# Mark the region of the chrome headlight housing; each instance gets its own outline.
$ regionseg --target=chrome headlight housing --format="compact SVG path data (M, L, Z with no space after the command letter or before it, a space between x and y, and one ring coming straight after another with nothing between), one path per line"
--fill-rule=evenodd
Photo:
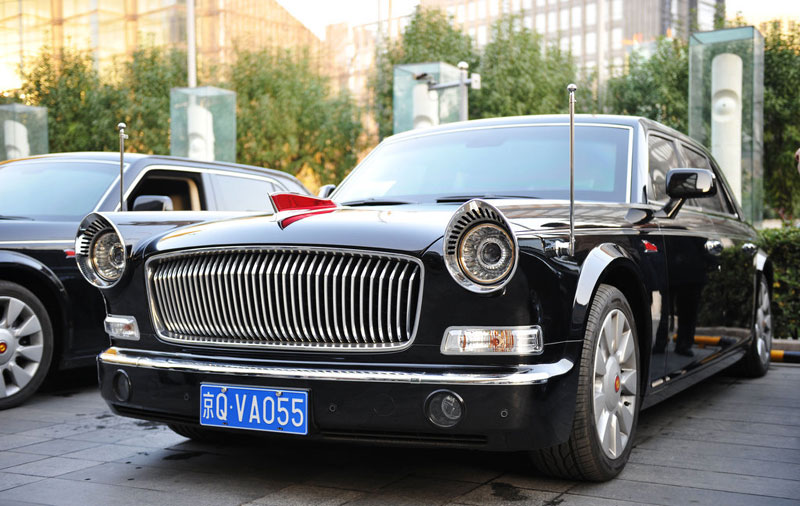
M445 234L445 264L452 277L465 288L476 293L488 293L496 291L504 287L512 277L517 265L518 245L509 223L500 211L489 203L476 199L466 203L459 208L449 222Z
M115 285L123 275L126 265L126 250L124 241L121 235L111 222L100 214L93 213L84 218L79 227L75 244L75 254L79 270L86 280L98 288L108 288Z

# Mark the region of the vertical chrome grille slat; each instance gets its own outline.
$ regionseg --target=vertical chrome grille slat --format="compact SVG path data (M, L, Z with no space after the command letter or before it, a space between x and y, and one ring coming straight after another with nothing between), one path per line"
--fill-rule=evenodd
M270 248L243 247L239 248L201 250L156 256L148 262L146 279L153 319L158 335L165 340L182 343L260 347L303 346L312 349L332 348L362 350L389 348L407 345L413 338L422 290L422 264L414 258L375 252L338 250L330 251L318 248L280 247Z

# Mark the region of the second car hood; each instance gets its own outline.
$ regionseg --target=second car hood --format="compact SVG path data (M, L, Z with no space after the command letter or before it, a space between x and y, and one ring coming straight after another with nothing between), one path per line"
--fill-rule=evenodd
M281 220L294 214L288 214L249 216L198 224L173 230L150 245L148 253L207 247L239 245L295 245L349 247L416 252L421 252L443 235L446 226L453 213L459 207L455 205L412 205L358 208L338 208L332 211L311 214L287 224Z

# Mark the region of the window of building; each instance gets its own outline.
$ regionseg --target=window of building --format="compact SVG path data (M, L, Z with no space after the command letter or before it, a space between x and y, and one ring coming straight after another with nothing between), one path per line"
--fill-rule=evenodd
M532 0L523 0L522 3L523 9L528 10L530 10L532 7Z
M595 3L591 3L586 5L586 18L585 25L590 26L595 25L597 21L597 7Z
M541 7L546 5L546 0L536 0L536 3L537 7Z
M512 0L511 5L511 11L514 13L518 12L520 9L520 0Z
M596 54L597 50L597 38L595 32L587 32L585 42L586 50L586 54Z
M470 28L468 33L473 40L476 40L477 34L476 29L477 28L474 27Z
M466 8L463 4L457 7L457 11L456 20L460 23L465 21L465 12Z
M566 52L570 51L569 50L569 37L562 37L560 40L560 47L561 51Z
M582 25L582 18L581 7L572 7L571 12L571 26L574 28L580 28Z
M455 18L456 14L456 7L454 6L451 6L447 7L447 15L450 17Z
M565 8L560 10L560 30L565 31L569 28L569 10Z
M486 0L479 0L477 10L478 10L477 15L478 19L483 21L486 17Z
M545 14L541 13L536 15L536 32L541 33L539 34L544 34L546 30L546 19Z
M524 27L530 30L533 30L533 16L528 15L524 19Z
M578 56L582 55L582 43L581 45L582 40L580 35L573 35L571 41L571 51L573 55Z
M622 49L622 28L614 28L612 31L612 49Z
M612 20L621 20L622 18L623 9L622 0L613 0L612 5Z
M477 32L477 42L479 46L484 46L487 42L487 27L484 25L482 25L478 27Z
M489 0L490 4L489 5L489 11L491 16L495 17L499 15L499 1L501 0Z
M476 2L473 1L468 4L468 18L470 21L475 20L476 14L476 8L477 10Z
M548 21L547 26L548 32L552 33L557 31L557 14L555 11L551 11L548 15Z

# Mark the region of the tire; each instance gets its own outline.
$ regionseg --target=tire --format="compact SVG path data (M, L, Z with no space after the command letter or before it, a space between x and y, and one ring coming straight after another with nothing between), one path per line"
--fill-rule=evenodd
M605 481L619 474L628 460L635 436L639 410L639 355L636 328L632 310L624 295L612 285L600 285L593 299L587 322L580 365L575 411L570 438L565 442L553 447L532 451L532 460L539 471L555 477L576 480Z
M739 363L739 372L743 375L749 377L762 377L767 373L770 363L770 354L772 346L772 325L771 298L768 284L764 276L759 277L754 316L753 338L745 355Z
M0 280L0 409L7 409L21 404L33 395L44 381L53 359L54 341L52 326L49 316L43 304L33 293L18 284Z
M225 433L211 429L206 428L199 425L175 423L172 423L167 425L171 430L179 435L198 442L221 442L225 440Z

